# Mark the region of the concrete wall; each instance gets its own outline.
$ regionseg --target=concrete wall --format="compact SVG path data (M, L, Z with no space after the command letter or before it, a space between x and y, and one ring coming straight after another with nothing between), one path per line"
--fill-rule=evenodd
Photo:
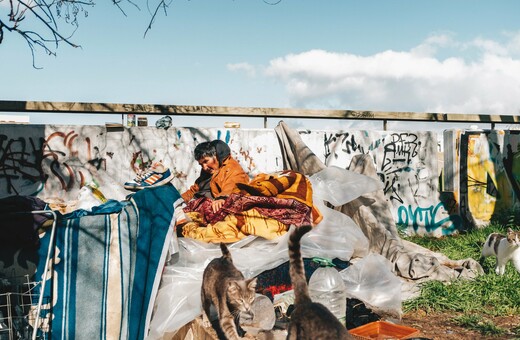
M192 157L194 147L200 142L213 139L221 139L230 145L233 154L252 177L260 172L274 172L282 169L283 165L277 138L274 130L256 129L221 129L171 128L166 130L149 127L122 128L118 131L109 131L103 126L48 126L26 125L0 125L0 197L15 195L36 195L45 200L57 199L76 200L80 187L92 181L96 181L107 198L122 200L130 193L123 188L123 183L135 177L134 167L137 161L147 162L160 160L175 173L174 184L181 192L191 184L199 174L199 167ZM347 168L354 154L371 154L374 159L379 177L384 184L386 196L391 203L396 222L408 225L410 231L437 235L453 233L459 226L457 216L451 216L439 198L438 140L436 134L428 132L332 131L300 131L303 140L325 164Z

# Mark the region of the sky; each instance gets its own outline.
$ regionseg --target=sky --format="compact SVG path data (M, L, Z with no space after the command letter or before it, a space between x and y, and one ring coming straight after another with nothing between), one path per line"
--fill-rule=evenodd
M80 15L79 26L70 40L82 47L73 48L61 43L55 57L36 51L35 64L42 69L34 69L31 52L24 40L7 31L0 46L0 100L93 102L324 109L520 115L520 0L421 0L325 0L283 0L272 6L268 0L171 0L166 15L161 11L144 37L155 2L133 1L138 7L123 1L124 14L110 1L97 0L97 4ZM30 120L34 123L95 124L120 120L120 116L33 114ZM238 121L244 128L262 128L264 120L251 118L215 118L175 117L175 126L222 127L224 121ZM348 121L286 119L294 128L381 128L381 122L364 123ZM0 16L4 20L8 14L8 0L0 0ZM390 122L389 129L401 129L403 124ZM279 120L269 118L268 127L274 127ZM70 28L60 20L60 27ZM415 128L407 122L405 128Z

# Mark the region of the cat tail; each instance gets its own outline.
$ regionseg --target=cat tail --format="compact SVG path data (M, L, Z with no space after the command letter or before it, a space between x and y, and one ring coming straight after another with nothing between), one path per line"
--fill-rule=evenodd
M220 245L221 250L222 254L222 257L226 259L227 260L232 263L233 262L232 259L231 255L226 245L226 244L221 242Z
M313 228L309 225L298 227L297 226L290 236L288 244L290 267L290 278L292 283L295 299L295 304L297 305L301 303L310 303L311 301L306 280L304 264L303 261L300 248L300 241L304 234L305 234Z

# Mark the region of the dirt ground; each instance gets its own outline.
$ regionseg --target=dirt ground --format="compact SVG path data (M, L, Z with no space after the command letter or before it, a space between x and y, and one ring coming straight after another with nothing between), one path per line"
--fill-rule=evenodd
M496 336L484 335L477 331L473 331L459 326L452 320L459 315L451 313L445 313L427 314L423 312L416 312L405 314L402 319L402 324L411 327L421 330L421 336L437 340L448 339L520 339L520 337L510 334ZM520 325L520 316L515 315L506 317L488 318L497 326L501 328L510 330Z

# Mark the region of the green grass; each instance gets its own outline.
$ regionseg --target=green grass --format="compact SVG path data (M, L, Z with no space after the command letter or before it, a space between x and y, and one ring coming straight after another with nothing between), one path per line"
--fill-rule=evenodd
M487 335L503 335L507 333L507 330L496 326L493 322L482 317L478 315L467 315L457 317L454 321L459 325L466 328L478 331L482 334Z
M427 312L453 312L462 313L463 317L459 317L455 321L461 326L478 331L487 335L500 335L507 331L520 336L520 326L508 331L495 326L489 318L500 316L506 316L520 313L520 275L510 262L507 266L505 275L501 276L496 275L494 271L496 259L492 257L485 260L483 267L486 274L480 276L473 280L456 280L448 284L432 281L425 283L422 287L420 296L416 298L403 303L403 311L408 312L418 310L423 310ZM422 237L402 237L434 251L442 253L454 260L463 259L469 257L478 260L480 256L481 247L489 233L494 232L505 233L507 227L502 224L492 223L488 227L478 230L470 231L464 234L440 238ZM519 230L517 226L512 228Z

